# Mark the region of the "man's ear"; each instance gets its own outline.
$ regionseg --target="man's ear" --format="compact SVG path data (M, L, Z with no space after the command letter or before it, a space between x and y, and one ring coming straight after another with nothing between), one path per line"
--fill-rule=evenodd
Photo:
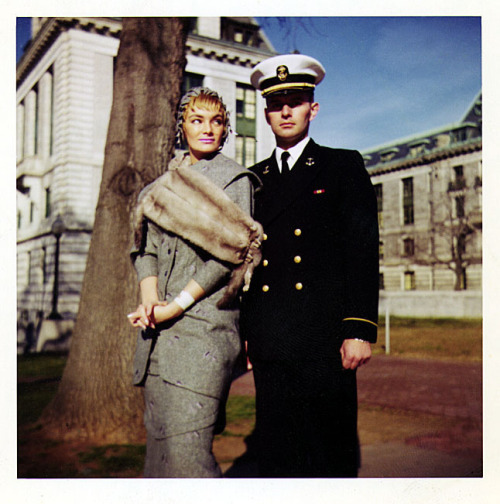
M315 118L319 111L319 109L320 107L318 102L312 102L311 105L310 116L309 121L311 121Z

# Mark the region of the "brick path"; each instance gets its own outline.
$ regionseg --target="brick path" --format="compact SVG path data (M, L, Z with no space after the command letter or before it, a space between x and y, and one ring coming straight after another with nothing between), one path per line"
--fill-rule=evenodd
M482 421L482 365L478 363L463 363L416 359L406 359L388 356L375 356L368 365L358 371L358 395L360 403L382 406L467 420L480 426ZM363 463L359 477L461 477L482 475L482 461L476 457L459 456L432 449L409 446L402 442L387 443L362 447L362 457ZM233 383L230 394L253 395L255 392L252 373L246 373ZM479 445L482 440L482 435L479 430L476 434Z
M482 403L482 369L480 363L463 363L416 359L405 359L387 356L374 356L369 363L358 371L358 391L359 401L368 404L378 405L413 411L463 418L481 419ZM252 373L247 373L233 382L230 394L241 395L255 395Z

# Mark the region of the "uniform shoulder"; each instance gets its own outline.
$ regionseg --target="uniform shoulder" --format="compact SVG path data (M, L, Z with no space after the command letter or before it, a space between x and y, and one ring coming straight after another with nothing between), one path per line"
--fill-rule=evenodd
M315 144L314 147L318 149L322 154L329 156L347 157L351 158L360 157L361 155L358 150L338 148L334 148Z
M257 174L257 175L261 175L265 168L269 166L269 165L272 161L272 156L269 157L261 161L250 167L249 166L249 170Z

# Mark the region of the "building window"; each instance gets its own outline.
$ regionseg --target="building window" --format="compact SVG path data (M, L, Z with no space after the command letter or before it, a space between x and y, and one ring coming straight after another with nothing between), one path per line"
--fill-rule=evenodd
M21 229L22 221L22 216L21 211L18 211L17 214L17 229Z
M413 186L413 178L409 177L402 180L403 184L403 217L405 225L412 224L414 223L414 209Z
M414 241L415 240L411 238L407 238L403 240L404 250L404 256L406 257L410 257L414 256L415 246Z
M204 77L203 75L187 72L183 75L183 80L181 88L181 97L190 89L195 87L199 87L203 86Z
M262 43L262 41L259 35L259 29L257 26L239 23L235 23L232 19L225 17L221 18L221 39L235 43L247 45L247 46L259 48Z
M451 139L452 143L458 143L467 140L468 136L469 136L468 132L468 128L464 127L465 128L460 128L456 130L451 133Z
M374 188L376 196L377 204L378 218L378 222L379 228L383 228L383 185L380 183L374 185Z
M51 190L49 187L45 189L45 216L46 218L51 216L51 210L52 212L51 203Z
M247 167L251 166L256 163L255 156L256 146L256 142L254 137L247 137L238 135L235 140L236 151L235 158L236 161L243 166Z
M383 162L387 162L392 160L396 155L399 151L398 148L392 148L387 150L380 152L380 161Z
M457 166L453 167L454 175L454 179L449 185L449 190L452 191L458 191L464 189L466 186L463 168L462 164Z
M385 251L384 247L384 243L383 241L379 241L379 259L382 260L384 259L384 255Z
M236 95L236 113L237 119L246 119L250 120L255 121L256 115L256 92L253 88L239 84L237 84Z
M404 290L407 291L411 290L415 290L416 286L415 279L415 273L411 271L408 271L404 273Z
M384 275L383 273L379 273L379 290L384 290L385 288L384 279Z
M455 198L455 209L456 217L459 218L464 218L465 216L465 196L462 195Z
M29 219L30 223L32 223L34 219L34 208L35 206L33 202L31 202L30 205L30 215Z
M42 280L43 284L46 284L48 279L47 270L47 251L46 247L42 247L42 262L41 266L42 270Z
M424 153L425 151L425 146L422 144L418 145L415 145L409 148L409 153L411 157L416 157Z
M416 157L425 153L427 149L427 145L431 144L430 143L429 139L420 139L408 144L409 152L410 157Z
M251 166L255 164L256 138L256 91L250 86L241 84L237 84L236 93L236 161L246 167Z
M234 42L239 43L243 43L243 31L238 29L235 29L234 32Z

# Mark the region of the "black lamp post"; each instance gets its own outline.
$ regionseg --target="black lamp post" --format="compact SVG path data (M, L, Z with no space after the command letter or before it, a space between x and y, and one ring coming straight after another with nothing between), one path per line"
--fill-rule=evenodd
M52 233L56 239L55 259L54 272L54 281L52 303L52 310L47 319L54 320L59 320L63 317L58 313L57 308L58 300L59 278L59 265L60 243L60 239L65 230L65 226L62 219L59 214L54 221L51 228Z

